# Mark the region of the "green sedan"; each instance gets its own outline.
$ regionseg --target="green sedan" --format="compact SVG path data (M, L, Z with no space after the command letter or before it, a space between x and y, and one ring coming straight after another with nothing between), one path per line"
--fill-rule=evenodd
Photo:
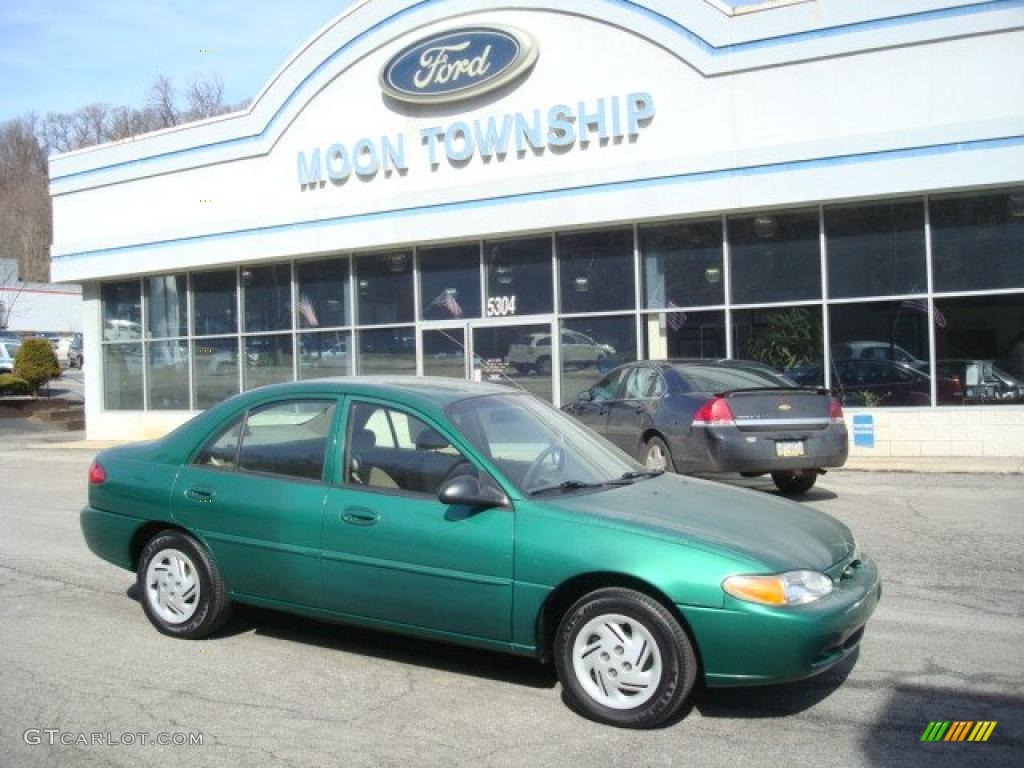
M654 727L674 718L700 678L709 686L749 685L798 679L821 672L853 652L882 592L876 568L843 524L820 512L782 499L680 476L651 472L564 413L529 395L503 387L447 379L324 379L261 388L225 401L157 441L101 451L89 470L89 503L80 516L85 540L95 555L136 573L143 609L160 633L191 640L215 634L235 602L554 661L569 704L592 719L624 727Z

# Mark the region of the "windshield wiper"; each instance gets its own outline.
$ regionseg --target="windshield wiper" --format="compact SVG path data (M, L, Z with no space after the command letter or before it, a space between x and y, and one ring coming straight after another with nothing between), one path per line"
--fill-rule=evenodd
M556 485L543 487L528 492L532 496L557 491L563 491L600 488L619 485L627 485L632 483L632 479L628 478L620 478L622 479L600 482L587 482L576 480L568 480Z
M620 476L620 480L629 480L644 479L656 477L663 475L666 471L662 469L662 470L629 471Z

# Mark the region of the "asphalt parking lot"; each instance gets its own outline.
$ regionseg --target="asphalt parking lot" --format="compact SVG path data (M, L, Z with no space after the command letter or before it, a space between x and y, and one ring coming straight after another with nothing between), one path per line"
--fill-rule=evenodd
M92 557L81 540L77 512L84 499L89 452L43 446L36 432L4 432L0 441L0 766L270 765L421 766L789 766L1019 765L1024 735L1024 593L1020 556L1024 542L1024 475L928 475L843 472L828 474L805 502L845 520L882 568L886 591L855 660L808 682L769 688L698 692L692 711L671 727L652 732L621 731L587 722L564 707L553 670L522 659L413 641L256 610L240 610L219 638L200 642L171 641L152 629L132 595L133 576ZM919 742L931 720L995 720L998 724L985 744ZM127 734L202 733L202 745L110 744L47 744L94 734L120 742ZM757 492L769 492L770 482L751 481Z

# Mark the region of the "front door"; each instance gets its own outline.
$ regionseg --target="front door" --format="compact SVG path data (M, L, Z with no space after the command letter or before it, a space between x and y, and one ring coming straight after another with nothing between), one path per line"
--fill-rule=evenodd
M377 401L352 401L348 408L340 485L329 490L324 514L322 556L324 607L345 614L490 640L509 641L511 637L514 517L511 509L497 508L477 511L441 504L436 495L446 479L469 473L489 481L474 464L463 457L436 428L400 407Z
M654 413L665 391L662 377L658 370L643 365L624 369L629 373L625 376L619 397L610 403L609 407L606 436L621 449L631 455L637 457L641 438L645 430L652 424Z
M320 605L319 545L326 489L323 479L325 457L333 428L336 400L280 400L241 413L210 439L189 464L182 467L172 494L172 517L199 534L208 544L231 593L308 606Z

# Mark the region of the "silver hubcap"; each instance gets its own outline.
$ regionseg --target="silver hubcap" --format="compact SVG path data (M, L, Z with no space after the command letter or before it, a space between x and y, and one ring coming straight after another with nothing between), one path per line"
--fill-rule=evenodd
M645 463L646 468L652 470L665 470L667 466L667 458L661 445L657 444L651 444L648 448Z
M197 609L200 595L200 584L196 569L191 559L179 550L173 549L160 550L150 562L146 574L146 598L153 611L162 619L171 624L180 624L190 619Z
M620 710L636 708L649 700L657 690L662 674L662 662L659 649L650 631L642 624L634 619L618 614L605 614L597 617L588 622L577 635L573 649L573 669L579 683L594 700L607 707Z

